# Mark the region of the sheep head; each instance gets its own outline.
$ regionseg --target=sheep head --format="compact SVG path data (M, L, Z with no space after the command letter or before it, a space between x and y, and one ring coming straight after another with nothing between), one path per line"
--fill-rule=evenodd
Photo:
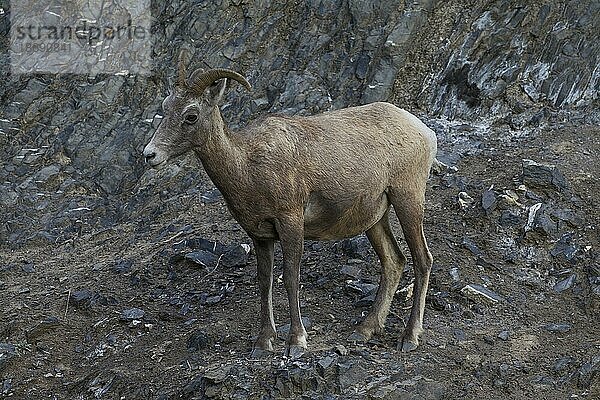
M215 133L215 130L223 130L222 121L218 109L218 105L224 93L228 79L232 79L240 83L250 91L251 86L243 76L231 70L225 69L196 70L186 79L186 74L180 63L180 68L177 83L162 103L163 116L152 138L143 151L144 158L152 167L157 168L164 166L169 159L179 156L196 147L203 146L210 135Z

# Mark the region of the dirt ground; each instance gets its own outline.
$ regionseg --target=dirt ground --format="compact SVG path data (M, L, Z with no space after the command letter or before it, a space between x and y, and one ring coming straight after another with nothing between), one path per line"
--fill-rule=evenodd
M272 358L249 360L253 336L258 332L258 303L254 255L245 266L207 268L177 256L193 237L227 244L251 243L219 199L208 201L195 195L169 198L168 194L155 197L165 208L159 216L148 215L104 229L90 228L75 239L54 245L0 248L0 341L14 346L0 358L0 398L31 399L309 398L436 399L524 399L600 398L600 358L599 223L600 128L563 123L561 128L550 128L524 134L500 126L482 133L469 127L454 127L440 138L441 153L454 162L456 168L431 176L427 194L426 233L434 260L425 318L426 333L418 350L404 355L394 349L411 306L410 287L413 277L410 261L393 304L384 334L361 346L345 340L369 308L359 289L378 282L379 265L372 251L361 248L362 240L326 243L306 242L302 270L301 312L310 319L308 353L297 361L284 358L283 333ZM569 189L520 187L523 158L556 165L567 178ZM281 252L276 255L275 313L278 327L288 323L285 294L281 280ZM536 229L525 232L531 205L547 204L554 233ZM493 300L464 288L469 284L490 289ZM495 204L484 210L482 196L491 187ZM402 248L406 247L394 216L394 228ZM557 248L560 239L572 246L570 252ZM556 217L556 210L570 210L571 217ZM463 196L463 208L458 201L459 192L466 192L472 199ZM511 202L506 193L516 193L519 198Z

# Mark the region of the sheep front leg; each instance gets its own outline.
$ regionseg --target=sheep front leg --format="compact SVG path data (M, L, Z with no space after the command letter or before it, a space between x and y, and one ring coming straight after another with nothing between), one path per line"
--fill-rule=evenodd
M273 341L276 337L275 322L274 324L272 297L273 272L274 254L274 240L259 240L253 239L257 260L257 275L261 300L260 321L260 332L254 346L252 353L252 358L259 358L273 351Z
M298 358L303 354L307 347L307 334L302 322L299 301L300 269L300 264L302 256L304 236L303 229L303 222L302 218L290 218L282 220L280 219L276 225L276 229L280 240L283 253L283 279L289 302L290 316L290 329L287 342L286 354L292 358Z

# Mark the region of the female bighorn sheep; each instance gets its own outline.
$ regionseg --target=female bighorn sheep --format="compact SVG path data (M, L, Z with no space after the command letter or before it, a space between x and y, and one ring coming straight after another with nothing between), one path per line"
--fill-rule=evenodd
M256 254L261 302L260 320L261 328L253 350L254 356L273 349L273 341L276 335L272 304L274 242L279 239L283 253L283 279L289 302L291 324L286 348L290 357L302 354L307 345L307 334L302 323L299 302L299 275L304 239L327 240L346 238L365 232L382 264L380 284L372 310L351 336L349 340L366 341L375 333L382 331L406 261L392 233L388 219L389 209L393 205L412 256L415 271L414 298L409 320L398 344L400 351L416 349L422 328L425 300L432 260L423 231L424 199L426 183L437 149L436 135L415 116L388 103L376 103L333 111L309 117L269 115L243 129L233 132L226 127L218 106L226 88L227 79L233 79L250 91L251 86L242 75L228 69L195 70L187 80L185 72L180 66L178 82L163 103L164 118L142 153L153 168L161 167L171 158L193 149L211 179L222 194L233 216L253 240Z

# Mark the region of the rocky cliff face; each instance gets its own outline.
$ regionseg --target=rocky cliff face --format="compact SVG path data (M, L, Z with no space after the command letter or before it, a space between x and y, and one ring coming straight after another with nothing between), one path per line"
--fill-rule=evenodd
M230 91L223 109L226 118L234 128L264 112L313 113L385 99L414 112L426 120L435 119L507 124L513 128L536 127L557 117L595 122L600 118L598 92L600 85L599 53L600 3L594 0L571 2L461 1L457 2L350 0L279 2L267 0L244 2L235 0L152 2L154 71L152 76L78 75L11 74L8 48L11 8L6 0L0 1L0 76L0 207L0 243L15 246L31 240L62 241L84 230L97 230L140 213L161 213L161 206L152 204L149 194L196 196L210 187L197 168L174 165L159 176L146 171L139 154L152 132L150 122L167 90L167 78L176 75L176 56L181 48L188 48L193 55L191 66L227 67L242 72L255 87L250 94L238 89Z

